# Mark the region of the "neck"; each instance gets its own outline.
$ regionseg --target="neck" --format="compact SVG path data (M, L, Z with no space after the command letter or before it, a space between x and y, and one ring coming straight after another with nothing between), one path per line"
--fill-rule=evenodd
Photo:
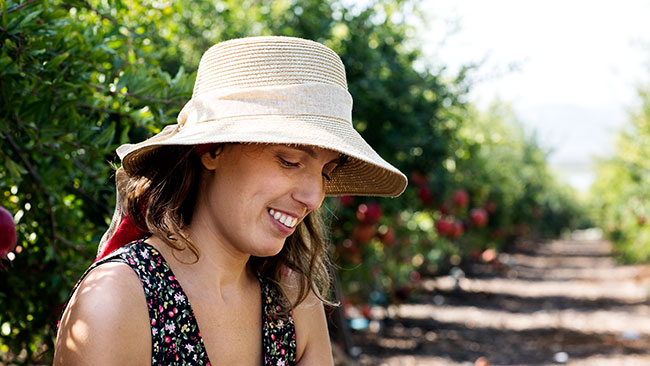
M192 230L198 227L207 227L199 222L189 228L189 238L198 250L198 262L195 255L188 249L180 251L172 249L159 238L153 236L150 240L161 251L171 266L177 277L182 277L196 285L201 286L205 289L211 289L225 301L241 293L242 289L250 285L254 275L247 265L250 255L235 251L216 236L205 230Z

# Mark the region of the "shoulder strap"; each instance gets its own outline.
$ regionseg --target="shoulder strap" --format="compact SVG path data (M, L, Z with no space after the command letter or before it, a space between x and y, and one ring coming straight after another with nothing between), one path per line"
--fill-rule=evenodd
M286 317L281 317L276 314L282 311L282 305L280 299L280 293L275 284L269 280L259 277L262 291L262 310L264 365L294 365L296 358L296 339L294 321L290 311Z

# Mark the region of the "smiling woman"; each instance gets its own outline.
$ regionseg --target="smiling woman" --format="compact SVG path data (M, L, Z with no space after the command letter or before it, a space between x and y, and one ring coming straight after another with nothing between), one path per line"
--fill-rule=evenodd
M211 47L201 59L193 96L180 113L177 123L142 143L123 145L117 150L123 165L116 173L118 199L113 222L101 242L98 257L75 287L62 317L56 344L55 365L106 364L196 364L263 364L267 365L332 364L332 359L323 304L328 302L329 272L325 237L319 209L326 195L399 195L407 185L405 176L376 154L351 125L352 100L347 90L343 65L335 53L317 42L285 37L255 37L224 42Z

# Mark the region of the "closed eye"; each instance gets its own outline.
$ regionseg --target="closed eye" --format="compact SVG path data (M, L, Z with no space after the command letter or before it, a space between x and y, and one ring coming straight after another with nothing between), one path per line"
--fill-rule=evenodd
M300 164L297 162L292 162L284 159L280 157L279 156L280 163L285 166L288 167L298 167Z

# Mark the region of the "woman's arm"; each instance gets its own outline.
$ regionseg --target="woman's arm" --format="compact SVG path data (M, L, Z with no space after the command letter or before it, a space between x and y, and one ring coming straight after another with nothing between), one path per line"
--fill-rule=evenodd
M79 365L151 365L151 335L147 305L141 283L134 271L128 265L121 263L108 263L99 266L91 271L82 282L70 300L63 315L56 339L54 365L74 366Z
M304 366L321 365L325 365L329 366L333 365L332 353L326 318L322 302L311 291L306 299L292 311L295 324L297 347L297 365Z

